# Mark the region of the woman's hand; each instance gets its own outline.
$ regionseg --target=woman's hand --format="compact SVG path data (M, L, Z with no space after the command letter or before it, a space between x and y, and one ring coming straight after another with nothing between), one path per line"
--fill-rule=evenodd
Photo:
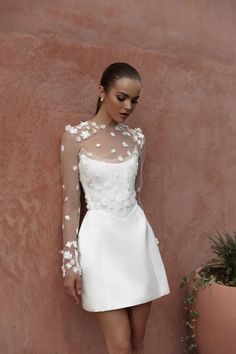
M67 294L74 300L76 304L79 304L80 302L79 296L81 295L82 284L82 280L80 274L78 273L72 272L74 271L68 270L64 280L64 285L66 289Z

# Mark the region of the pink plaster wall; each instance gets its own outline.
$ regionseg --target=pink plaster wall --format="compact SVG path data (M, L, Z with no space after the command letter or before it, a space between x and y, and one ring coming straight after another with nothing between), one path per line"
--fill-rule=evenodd
M236 66L236 5L234 1L177 1L163 0L133 1L115 0L100 2L88 0L8 1L0 0L0 54L1 155L1 235L0 350L2 354L105 354L103 338L94 315L75 306L65 293L60 271L61 223L61 194L59 162L59 142L65 124L75 124L81 119L89 119L94 114L97 97L97 86L103 69L113 61L128 61L139 70L143 80L142 98L130 120L130 125L142 127L147 137L147 144L142 196L145 211L160 239L160 246L170 281L171 295L154 302L148 323L145 342L147 354L181 354L184 350L179 338L183 333L183 294L179 287L181 277L201 263L207 256L208 240L205 233L212 231L214 224L234 229L236 209L236 138Z

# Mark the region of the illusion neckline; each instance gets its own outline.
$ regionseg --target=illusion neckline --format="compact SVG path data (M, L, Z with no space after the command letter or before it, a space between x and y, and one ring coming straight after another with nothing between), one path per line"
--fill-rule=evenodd
M135 145L130 155L125 157L121 157L124 159L120 160L118 158L114 159L111 159L101 158L96 155L90 155L90 151L89 153L85 148L81 147L79 152L79 156L85 156L90 159L96 161L103 162L101 163L116 164L121 164L129 160L134 156L138 156L138 150L137 145Z
M113 130L120 130L122 127L122 123L120 123L118 122L111 126L110 126L105 123L99 123L92 119L88 119L90 120L82 121L82 120L75 126L77 127L81 127L81 126L85 128L85 130L87 126L97 128L99 127L99 129Z

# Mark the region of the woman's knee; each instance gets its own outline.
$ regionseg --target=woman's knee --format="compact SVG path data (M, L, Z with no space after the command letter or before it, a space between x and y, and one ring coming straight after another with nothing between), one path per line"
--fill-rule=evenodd
M131 354L132 352L132 348L130 340L127 338L120 338L115 344L114 352L118 354Z
M126 309L117 310L109 311L102 313L97 313L97 316L104 334L109 354L132 354L131 337L131 331L129 319Z

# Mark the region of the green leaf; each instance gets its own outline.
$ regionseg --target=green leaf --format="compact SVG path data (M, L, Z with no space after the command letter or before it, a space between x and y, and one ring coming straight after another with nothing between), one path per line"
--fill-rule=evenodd
M193 309L190 313L191 318L195 319L199 317L199 315L198 311L194 310Z
M188 277L184 276L181 281L180 286L180 287L184 287L187 283L187 278Z

